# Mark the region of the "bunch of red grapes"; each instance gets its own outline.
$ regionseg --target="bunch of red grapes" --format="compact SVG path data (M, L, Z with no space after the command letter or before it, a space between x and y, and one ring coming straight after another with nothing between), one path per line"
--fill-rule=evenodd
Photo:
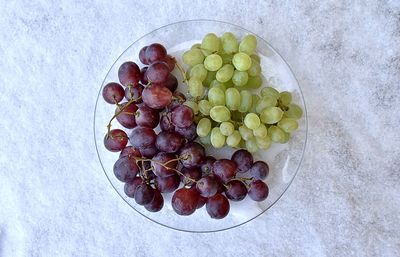
M231 159L217 159L206 155L204 147L195 140L197 136L193 110L182 103L186 100L184 95L177 91L178 79L171 73L176 64L175 58L167 54L166 48L157 42L141 49L139 56L140 61L146 66L141 69L135 62L126 62L121 65L118 72L120 84L113 82L106 85L103 90L103 96L106 102L117 105L115 115L111 118L104 140L105 147L112 152L121 152L119 158L114 165L114 173L117 179L125 183L124 189L127 196L134 198L137 204L142 205L149 211L154 212L160 211L165 203L162 193L173 193L172 206L175 212L180 215L190 215L197 209L205 205L208 213L212 218L219 219L223 218L228 214L230 207L229 200L242 201L248 193L250 198L256 201L264 201L268 195L268 186L262 181L268 175L269 169L268 165L261 161L253 162L253 156L246 150L239 150L234 153ZM115 118L124 128L131 129L129 139L126 132L120 129L111 129L111 122ZM251 174L251 178L240 177L246 172ZM125 97L126 101L122 102Z

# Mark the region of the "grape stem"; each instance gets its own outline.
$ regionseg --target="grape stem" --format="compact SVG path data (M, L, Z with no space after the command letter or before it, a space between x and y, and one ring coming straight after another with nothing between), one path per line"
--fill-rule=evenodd
M120 108L118 112L113 115L108 124L107 127L108 132L107 135L110 135L111 127L112 125L111 124L114 119L120 114L124 111L124 109L128 107L131 104L140 99L141 99L141 95L140 97L133 99L135 98L131 98L122 108ZM118 107L120 107L119 105Z

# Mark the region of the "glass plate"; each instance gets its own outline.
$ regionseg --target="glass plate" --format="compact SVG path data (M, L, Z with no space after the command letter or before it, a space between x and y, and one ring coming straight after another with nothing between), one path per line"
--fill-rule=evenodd
M177 230L193 232L211 232L224 230L244 224L259 216L276 203L288 188L293 180L301 164L307 140L307 114L303 96L297 81L289 66L285 61L266 41L255 34L239 26L224 22L209 20L190 20L170 24L159 28L145 35L130 45L117 59L108 72L99 90L94 113L94 136L96 148L101 165L109 181L122 199L141 215L161 225ZM263 87L270 85L276 87L279 91L286 90L293 93L293 101L303 108L304 114L299 121L299 129L293 133L290 141L286 144L273 144L270 149L256 153L253 159L266 161L270 167L269 177L265 180L269 187L269 196L264 202L254 202L247 196L243 201L237 202L230 201L231 207L228 216L220 220L210 219L204 207L196 211L192 216L179 216L173 210L170 203L172 194L164 194L164 207L160 212L154 213L149 212L142 206L137 205L133 199L128 197L124 194L124 184L116 179L113 173L113 164L118 158L119 153L112 153L106 150L103 144L103 139L106 132L106 125L114 112L114 106L107 104L102 98L101 93L103 86L112 81L118 81L117 70L124 61L133 61L139 64L138 53L143 46L156 42L163 44L167 49L169 54L173 55L182 64L181 55L195 43L200 42L204 35L211 32L221 35L228 31L234 33L239 39L248 34L256 35L258 42L257 51L261 59L263 82ZM226 147L218 151L207 149L207 154L217 157L230 157L234 150ZM181 76L176 67L174 73L181 82ZM122 128L117 122L113 122L113 128ZM184 85L180 85L180 89L186 91Z

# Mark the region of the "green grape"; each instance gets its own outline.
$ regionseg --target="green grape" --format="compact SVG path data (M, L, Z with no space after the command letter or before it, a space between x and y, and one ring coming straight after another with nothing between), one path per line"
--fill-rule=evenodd
M242 122L243 120L243 114L237 111L232 111L231 114L231 118L233 121Z
M235 70L233 74L232 81L235 86L239 87L243 87L248 81L248 73L244 71L241 71Z
M201 50L199 49L193 49L186 51L183 55L183 62L188 65L192 67L196 65L197 64L203 63L204 59L204 56Z
M257 44L257 40L255 36L253 35L246 35L242 40L240 44L239 45L239 51L242 52L243 52L249 55L253 54L255 52Z
M197 103L193 101L188 100L183 103L183 104L191 108L192 109L194 114L197 115L199 111L199 108Z
M215 87L212 87L208 92L208 99L209 101L212 106L223 105L225 104L225 94L223 90L219 88Z
M214 121L218 122L222 122L230 120L230 118L231 118L229 109L226 107L221 105L219 106L214 106L210 111L210 116Z
M207 136L210 133L211 129L211 121L207 118L202 118L198 123L196 128L197 134L198 136L203 137Z
M272 87L266 87L261 90L261 94L263 97L266 96L271 96L277 99L278 99L280 95L278 91Z
M282 93L281 91L279 98L279 102L284 106L288 106L291 102L292 101L292 97L291 93L287 91L283 91Z
M188 83L189 93L192 97L199 97L203 95L204 91L204 87L202 84L201 80L195 77L190 79Z
M198 107L201 114L209 116L210 111L212 107L211 103L207 100L200 100L198 103Z
M288 109L284 112L286 117L290 118L299 119L300 119L303 113L301 107L295 104L289 104L288 107Z
M227 87L225 88L228 88L234 87L234 85L232 81L233 80L230 80L225 83L223 84Z
M256 62L260 63L260 57L256 54L251 54L250 56L252 60L256 61Z
M232 63L238 71L247 71L251 66L251 58L245 53L237 53L233 56Z
M222 64L223 64L222 59L218 54L213 54L209 55L205 58L204 63L205 68L210 71L216 71L221 68Z
M267 136L267 129L265 125L261 123L256 129L253 129L253 134L255 137L259 137L262 138Z
M285 132L278 127L273 125L268 128L268 134L272 141L278 143L285 140L285 136L286 138Z
M221 133L220 128L216 127L211 130L211 138L210 136L211 143L214 148L220 148L224 146L225 142L225 136Z
M215 80L216 72L214 71L207 71L207 75L204 81L203 80L203 85L209 87L210 87L211 82L214 80Z
M283 111L278 107L267 107L261 112L260 117L262 122L266 124L274 124L280 121L283 115Z
M230 32L225 32L222 36L221 38L222 48L225 53L233 53L238 52L238 42L234 34Z
M290 133L288 133L284 132L284 136L280 142L279 140L279 143L284 144L288 142L290 138Z
M210 54L218 52L220 49L220 47L221 43L219 38L213 33L208 33L202 40L201 47L205 55L210 55Z
M241 140L241 136L239 132L240 131L234 130L236 131L232 131L234 132L226 138L226 144L231 147L237 147L239 144Z
M252 100L253 98L251 92L247 90L242 90L240 93L240 105L238 109L239 111L243 113L248 112L252 105Z
M221 132L224 136L228 136L232 134L235 129L233 124L230 122L222 122L219 127L221 131Z
M259 149L256 139L257 138L251 138L247 140L246 141L246 149L251 153L257 152Z
M258 104L259 100L260 102L260 97L258 95L254 94L252 96L252 105L249 111L250 112L256 113L256 108Z
M197 123L204 117L202 115L196 114L198 115L194 115L193 120L195 124L199 124Z
M200 142L204 145L211 145L211 143L210 132L207 136L203 137L198 137Z
M241 99L240 98L240 92L235 88L228 88L225 92L225 100L226 105L229 109L233 111L238 110L238 107L239 109Z
M256 108L256 112L260 114L261 114L264 109L268 107L272 107L276 106L277 102L276 98L270 96L267 96L263 97L259 100Z
M296 120L291 118L282 118L278 123L277 125L284 131L288 133L290 133L294 131L298 128L298 124Z
M271 146L272 142L269 136L264 136L266 137L256 137L256 141L259 148L265 150L269 148Z
M258 128L260 125L261 124L260 119L257 114L253 113L249 113L245 116L244 120L244 124L245 124L247 128L252 129L252 130Z
M226 88L226 87L225 83L222 83L215 79L211 82L210 87L213 88L219 88L223 91L225 92Z
M255 77L250 76L248 79L248 80L247 84L242 87L245 89L258 89L262 84L262 78L259 76L253 76Z
M223 61L223 64L231 64L233 56L232 54L223 53L221 54L220 55Z
M248 75L251 76L259 76L261 72L261 67L259 63L255 61L252 61L252 63L250 69L248 71Z
M216 74L216 79L220 82L224 83L228 81L232 78L234 71L234 69L233 65L230 64L226 64L218 70Z
M185 74L186 78L186 79L190 79L190 74L192 67L189 66L186 70Z
M190 71L189 76L190 74L190 78L197 78L201 80L199 81L204 81L206 79L207 75L207 70L205 68L203 64L198 64L194 66L193 66Z
M251 129L247 128L247 127L242 125L242 126L239 127L239 131L241 136L244 140L247 140L253 137L253 133Z
M195 43L197 44L192 45L191 49L200 49L201 48L201 44L199 43Z

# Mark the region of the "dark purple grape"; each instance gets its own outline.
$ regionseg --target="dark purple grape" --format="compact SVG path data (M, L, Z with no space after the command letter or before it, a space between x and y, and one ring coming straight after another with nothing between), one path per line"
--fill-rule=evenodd
M143 172L144 174L145 179L150 181L156 178L157 177L152 170L147 170ZM145 164L146 162L146 166L149 165L148 167L150 168L151 166L150 162L146 161Z
M170 73L171 72L174 70L176 62L175 58L170 55L167 55L163 61L168 65Z
M213 173L225 183L226 183L230 180L235 177L237 170L237 166L235 162L231 160L227 159L220 159L216 161L215 161L213 165Z
M107 150L111 151L112 152L118 152L125 148L128 142L128 138L126 133L123 130L119 129L114 129L109 132L111 133L107 133L104 138L104 144Z
M105 101L110 104L114 104L118 103L122 100L124 95L124 91L123 87L119 84L114 82L111 82L104 86L102 93L102 95Z
M139 177L135 177L130 181L126 182L124 186L124 190L125 194L129 197L134 198L134 195L136 190L138 186L144 183L144 181Z
M207 202L207 198L200 195L199 196L199 201L198 199L197 209L199 209L203 207L206 203Z
M146 148L147 147L154 146L156 139L156 135L152 128L136 126L132 131L130 135L129 140L134 147L140 149Z
M169 110L171 111L177 107L178 106L182 105L186 100L186 98L184 94L178 91L176 91L173 93L173 97L172 101L168 107Z
M176 174L175 170L177 167L178 161L176 160L176 156L172 154L163 152L159 152L156 156L154 156L151 162L151 166L155 174L160 177L167 177Z
M225 217L226 217L229 212L230 208L230 206L229 202L227 198L221 194L215 194L215 195L207 199L206 208L207 212L211 218L216 219L221 219Z
M143 85L139 84L135 87L129 86L125 88L125 98L128 100L135 99L139 99L134 101L136 102L134 103L141 103L143 102L141 98L140 98L142 94L143 89L144 89Z
M174 210L177 214L182 215L189 215L195 212L196 209L198 204L199 198L199 193L195 190L187 188L181 188L174 192L171 203Z
M171 103L172 99L172 95L171 91L167 88L163 86L159 85L152 85L145 88L142 93L142 98L144 103L148 106L154 109L162 109L169 105Z
M139 148L139 150L142 156L146 158L151 158L153 157L159 152L155 145L152 145L147 147L141 148Z
M174 131L174 127L172 122L171 113L169 112L164 112L161 116L160 120L160 124L159 124L162 131Z
M117 179L123 182L127 182L135 178L139 170L138 165L137 167L136 162L133 158L123 157L118 159L115 163L113 167L113 171Z
M176 77L172 74L169 74L167 81L164 83L157 84L155 83L152 85L161 85L167 88L172 92L174 92L178 86L178 81Z
M160 118L159 117L159 112L145 105L144 105L140 107L139 108L136 112L136 122L138 126L153 128L157 127Z
M218 184L214 177L212 176L206 176L197 181L196 186L196 188L199 192L201 196L206 197L210 197L216 194L218 190Z
M137 123L135 118L135 114L138 109L138 108L135 103L131 103L127 106L126 107L127 102L121 104L121 107L117 107L115 111L115 113L119 112L122 108L124 108L123 110L116 118L119 123L126 128L130 128L129 129L133 128L137 126Z
M269 190L268 186L262 181L260 180L255 180L251 182L249 187L248 194L252 200L257 201L261 201L265 200L268 196Z
M156 142L156 146L160 151L170 153L174 153L178 151L182 146L183 142L183 137L178 134L174 132L165 131L161 131L157 136Z
M192 109L189 107L185 105L181 105L176 107L172 110L172 120L173 124L177 127L188 127L192 125L193 123L193 119L194 115Z
M194 123L188 127L183 128L181 127L175 127L175 132L176 132L180 135L184 137L188 142L190 142L197 138L196 126Z
M246 197L247 193L247 189L246 185L242 182L238 180L232 180L227 183L227 189L225 190L225 194L227 198L233 201L240 201L244 199Z
M205 160L204 161L201 165L201 169L203 176L207 176L213 172L213 163L217 160L214 157L210 156L206 156Z
M148 67L144 67L140 70L141 74L140 81L143 85L148 85L149 82L146 75L146 70L147 72Z
M144 46L139 52L139 59L142 63L143 64L148 65L149 63L146 56L146 51L148 47L149 46Z
M140 80L140 70L137 64L133 62L124 62L120 67L118 71L118 75L120 82L123 86L130 86L128 85L134 86L138 85L138 84Z
M154 196L151 202L145 205L144 204L145 209L151 212L157 212L161 210L164 204L164 200L162 195L159 190L155 189L154 192Z
M150 63L151 63L165 59L167 55L167 52L164 46L158 43L153 43L146 48L145 53L145 59Z
M262 180L266 178L268 176L269 172L269 168L268 164L262 161L256 161L250 169L250 173L253 178Z
M128 146L124 148L121 152L119 158L127 156L130 158L141 157L140 151L137 149L131 146Z
M151 64L146 71L145 76L149 82L156 84L165 83L168 79L169 73L169 69L168 65L164 62L155 62Z
M235 162L237 165L237 170L239 173L243 173L247 171L252 167L253 163L253 157L251 153L244 149L239 149L241 150L238 150L232 155L231 160Z
M175 174L174 175L163 178L161 177L157 177L155 178L155 182L156 188L162 192L163 193L170 193L174 191L179 187L180 183L180 179L179 175Z
M182 147L180 153L179 157L181 160L182 165L189 168L194 167L198 167L201 165L205 158L205 151L204 147L200 144L196 142L191 142Z
M195 184L191 179L192 179L196 181L200 179L201 177L201 171L199 168L195 167L189 168L183 167L180 172L184 174L184 176L180 175L180 180L181 178L182 183L188 186L191 186Z
M150 185L146 184L142 184L138 186L137 187L134 196L134 198L137 204L141 205L145 205L150 203L153 199L155 194L155 191Z

